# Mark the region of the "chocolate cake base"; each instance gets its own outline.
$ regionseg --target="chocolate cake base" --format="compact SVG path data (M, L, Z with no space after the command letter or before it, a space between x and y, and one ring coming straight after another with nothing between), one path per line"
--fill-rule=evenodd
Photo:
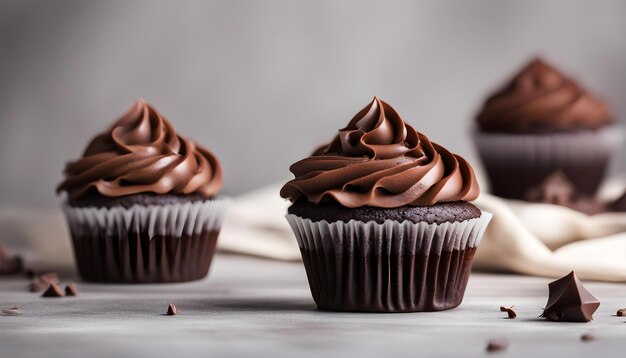
M411 206L407 205L395 208L382 208L366 206L354 208L347 208L334 201L323 202L318 204L309 203L306 199L301 199L292 204L288 209L288 213L296 215L300 217L307 218L315 222L323 220L330 222L340 221L347 222L351 220L355 220L365 222L372 221L381 224L387 220L392 220L400 222L407 220L414 223L425 222L431 224L435 223L439 224L447 222L458 222L476 218L481 215L481 211L477 207L470 203L465 201L460 201L436 203L430 206Z
M471 270L471 264L476 248L470 248L451 252L443 252L441 256L409 255L397 254L369 257L363 255L347 253L333 256L322 250L311 251L301 250L313 298L320 309L347 311L393 312L440 311L457 307L462 301Z
M107 197L96 192L92 192L77 199L68 198L68 203L73 207L90 207L107 208L120 207L129 208L135 205L140 205L144 206L153 205L165 205L178 204L192 202L202 202L212 199L196 194L166 194L142 193L127 195L116 197Z
M216 250L218 231L206 231L197 235L174 237L157 236L150 238L147 233L132 233L128 232L113 236L107 236L104 232L88 237L76 237L72 239L78 271L82 279L86 281L108 283L138 283L181 282L195 280L205 277L208 273L212 258Z

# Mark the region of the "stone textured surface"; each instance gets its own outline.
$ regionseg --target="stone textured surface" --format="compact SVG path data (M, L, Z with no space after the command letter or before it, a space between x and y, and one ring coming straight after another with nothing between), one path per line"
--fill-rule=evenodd
M548 279L472 273L463 304L457 308L446 312L400 314L343 313L318 311L311 297L302 264L279 262L218 254L207 279L191 283L152 285L110 285L78 283L79 297L47 300L27 291L27 280L18 278L0 280L0 307L21 306L22 316L0 316L0 357L140 357L182 356L186 357L326 357L353 356L362 358L386 356L405 357L482 357L490 339L506 339L509 343L508 349L500 354L507 357L558 356L569 357L620 356L626 331L625 318L614 316L617 309L626 306L626 285L585 282L585 286L602 302L591 323L556 323L538 319L546 300ZM519 318L512 320L499 310L500 305L514 306ZM181 310L178 316L163 315L170 302ZM583 343L579 337L590 332L598 339ZM61 278L68 282L75 277L70 275Z

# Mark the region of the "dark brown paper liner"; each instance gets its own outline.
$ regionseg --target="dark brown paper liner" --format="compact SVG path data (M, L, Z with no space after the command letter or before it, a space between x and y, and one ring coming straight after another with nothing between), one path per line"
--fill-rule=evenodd
M454 308L461 303L470 273L473 256L492 215L484 213L478 218L454 223L434 224L386 221L383 225L372 222L315 222L290 214L287 218L298 240L312 295L318 307L322 309L346 311L397 312L438 311Z
M116 283L145 283L190 281L205 277L208 273L211 261L216 249L217 240L225 210L230 200L226 198L218 198L205 201L158 205L135 205L129 208L118 206L108 208L63 206L72 240L79 275L86 281Z
M438 311L456 308L462 301L471 270L471 265L476 247L450 252L443 252L441 256L405 255L394 253L381 256L369 256L358 253L346 253L335 255L331 252L301 250L303 260L313 298L319 308L324 309L346 311L397 312Z
M216 247L219 231L205 231L195 235L182 237L158 236L150 238L146 233L134 232L122 232L109 236L102 232L93 234L86 237L76 237L72 239L78 271L82 279L86 281L109 283L140 283L181 282L201 279L207 275Z
M576 188L578 192L590 196L595 195L605 175L611 155L621 143L623 135L621 127L609 127L601 130L575 133L551 134L499 134L476 132L474 138L488 176L492 193L498 196L513 199L524 199L528 190L539 185L550 175L557 171L562 171Z

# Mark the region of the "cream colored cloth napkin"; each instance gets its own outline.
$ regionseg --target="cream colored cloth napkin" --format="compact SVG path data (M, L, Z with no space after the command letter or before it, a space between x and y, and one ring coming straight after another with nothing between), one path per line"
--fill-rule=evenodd
M475 203L480 209L492 212L493 218L477 251L474 268L484 270L553 277L562 276L573 269L582 279L626 282L626 213L611 213L589 216L567 208L546 204L538 204L506 200L483 193ZM218 244L220 250L281 260L300 260L300 253L294 236L285 218L289 202L279 197L280 185L273 185L236 198L229 209L220 236ZM70 242L61 210L41 210L0 208L0 244L7 245L25 255L25 259L41 267L71 267L73 262ZM619 191L625 186L621 182Z
M506 200L483 193L475 203L480 209L493 213L493 218L477 251L474 269L503 272L513 272L522 274L553 277L560 277L573 269L582 279L626 282L626 213L608 213L591 216L561 206ZM280 185L261 189L238 198L230 209L220 237L220 248L230 251L258 255L281 260L300 260L300 255L293 234L284 217L289 203L278 196ZM615 183L611 186L616 193L615 187L624 187Z

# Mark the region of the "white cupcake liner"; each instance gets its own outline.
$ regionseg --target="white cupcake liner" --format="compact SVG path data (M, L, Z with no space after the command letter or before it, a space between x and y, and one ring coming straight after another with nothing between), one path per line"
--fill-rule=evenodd
M524 134L488 133L475 130L474 135L475 141L481 155L486 159L496 162L510 163L515 166L515 158L523 157L531 161L536 161L545 166L556 165L574 165L584 162L593 161L600 157L607 156L624 141L624 127L612 125L601 129L568 133L540 134Z
M84 228L102 230L105 235L112 235L117 232L133 230L148 234L149 237L160 236L180 237L184 235L191 235L198 234L203 231L220 230L226 209L232 200L225 198L216 198L212 200L160 205L134 205L129 208L115 206L110 208L102 207L73 207L68 204L63 204L63 210L66 216L70 230L80 232Z
M374 221L364 222L353 220L347 221L328 222L324 220L316 222L291 214L286 216L294 232L300 248L311 250L333 250L337 253L351 252L398 253L427 256L432 255L440 255L445 252L477 247L492 216L489 212L483 212L480 217L458 222L433 223L404 221L387 220L381 224ZM394 238L391 240L382 239L385 237ZM332 240L327 239L332 236Z

